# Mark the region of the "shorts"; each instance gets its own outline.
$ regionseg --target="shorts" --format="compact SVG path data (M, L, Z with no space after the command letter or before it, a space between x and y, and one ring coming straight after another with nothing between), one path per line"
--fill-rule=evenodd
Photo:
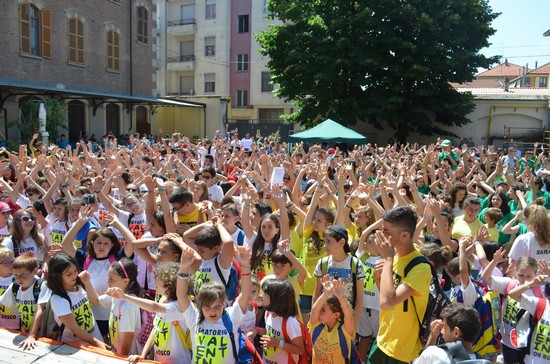
M526 353L525 351L520 349L520 350L513 348L507 346L503 344L502 347L502 352L505 364L506 363L521 363L525 360Z
M377 335L380 324L379 320L380 316L380 311L375 309L363 308L363 312L362 312L359 325L357 329L357 336L361 338L376 337Z
M302 314L307 314L311 313L312 303L312 296L299 295L299 303L300 309Z
M400 361L396 359L392 358L387 355L381 350L378 347L377 341L374 341L373 343L366 363L369 364L408 364L408 363Z

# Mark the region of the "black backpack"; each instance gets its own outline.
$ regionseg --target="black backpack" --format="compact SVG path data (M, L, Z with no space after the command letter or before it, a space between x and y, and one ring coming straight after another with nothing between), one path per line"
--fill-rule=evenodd
M420 341L424 347L430 334L430 326L432 321L439 319L442 309L450 303L450 302L442 289L436 272L433 266L425 256L419 256L412 259L405 268L404 273L405 278L409 272L418 264L429 264L431 271L431 276L429 297L425 313L422 319L418 316L418 311L416 307L414 298L413 296L409 297L412 302L420 328ZM403 310L408 311L408 299L403 302ZM441 340L439 337L438 344Z
M437 346L444 350L449 358L449 362L453 364L456 363L463 363L488 364L492 362L484 359L476 353L476 359L471 359L469 354L468 354L461 341L455 341L453 342L445 343Z

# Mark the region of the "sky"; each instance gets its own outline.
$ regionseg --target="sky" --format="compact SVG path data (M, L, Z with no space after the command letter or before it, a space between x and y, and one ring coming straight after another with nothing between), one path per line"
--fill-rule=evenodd
M543 33L550 29L550 0L488 0L493 12L501 12L500 16L494 20L492 26L496 29L496 33L489 38L490 46L481 50L484 55L489 56L497 55L502 57L502 63L507 57L509 62L522 66L529 64L529 69L534 69L537 61L539 67L544 64L550 62L550 36L544 38Z

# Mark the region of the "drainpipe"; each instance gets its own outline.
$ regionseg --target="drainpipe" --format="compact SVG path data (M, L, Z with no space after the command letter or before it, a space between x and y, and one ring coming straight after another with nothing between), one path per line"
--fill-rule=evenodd
M133 30L134 32L133 25L133 0L129 0L130 28L129 35L130 33L129 51L130 63L129 67L130 89L130 96L133 96ZM133 128L133 105L129 109L130 124L129 126L128 133L130 134Z

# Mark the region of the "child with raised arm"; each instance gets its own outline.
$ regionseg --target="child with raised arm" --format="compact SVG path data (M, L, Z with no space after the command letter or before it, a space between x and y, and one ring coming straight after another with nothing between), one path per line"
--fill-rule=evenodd
M238 246L237 250L241 268L241 292L231 307L225 308L226 298L225 286L215 281L207 282L202 286L195 299L196 305L192 305L188 295L189 279L192 274L191 268L193 264L200 256L192 249L186 247L183 251L178 275L177 294L179 305L179 311L172 307L167 313L168 317L175 319L183 317L184 324L192 330L191 341L192 341L193 363L204 362L212 362L228 364L235 364L237 360L239 342L231 342L231 335L237 339L240 335L238 331L246 312L251 291L250 249L246 246ZM221 343L230 343L227 347Z
M349 363L353 349L351 344L355 334L355 321L353 316L354 312L350 304L345 295L345 282L338 280L331 280L329 275L325 275L321 280L323 287L323 292L313 306L310 318L310 332L312 337L313 353L312 364L325 363L342 364ZM345 339L345 342L341 342L342 335ZM343 354L347 351L347 355Z

